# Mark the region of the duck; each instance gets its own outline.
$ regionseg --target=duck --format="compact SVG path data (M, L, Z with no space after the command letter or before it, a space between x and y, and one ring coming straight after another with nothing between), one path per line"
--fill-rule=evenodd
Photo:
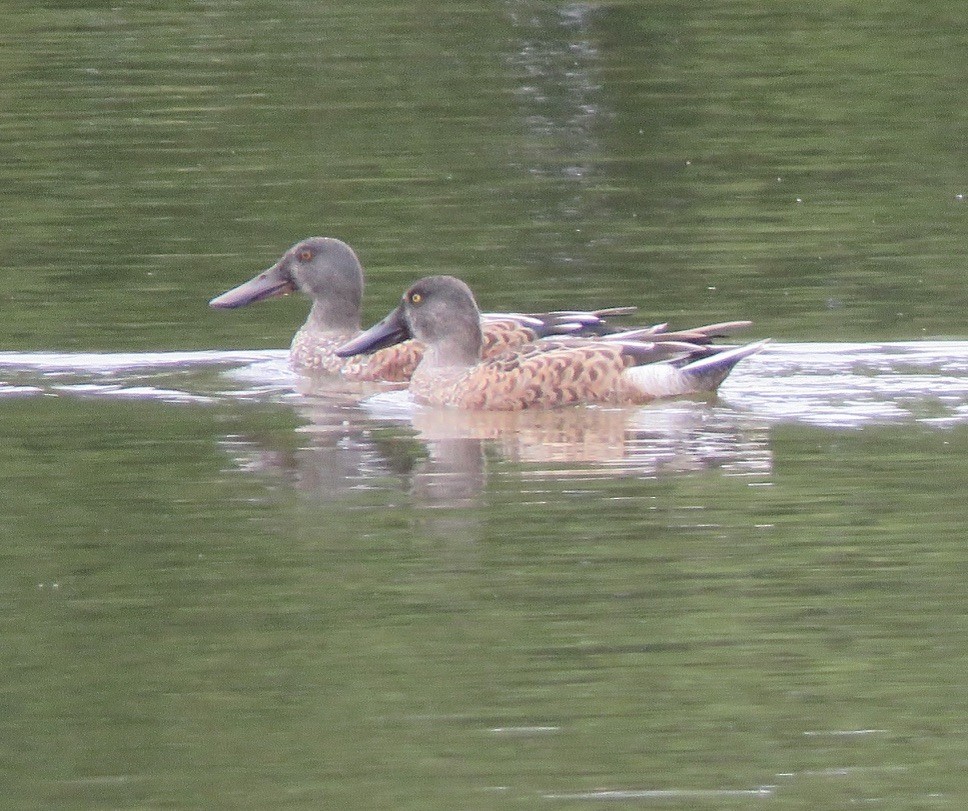
M764 348L767 340L739 346L713 345L713 337L750 324L742 320L670 333L664 325L594 337L547 338L508 349L489 358L483 355L484 339L478 305L469 286L454 276L428 276L417 281L404 293L399 305L379 322L335 351L338 357L350 357L381 350L414 338L425 346L424 354L409 380L409 392L417 404L483 411L512 411L583 404L638 405L659 399L714 393L738 362Z
M413 339L360 357L339 357L335 350L360 333L364 272L357 254L348 243L333 237L316 236L302 240L293 245L270 267L251 279L211 299L208 305L215 309L233 309L299 291L311 298L312 304L308 318L292 339L289 354L289 366L297 375L323 378L332 376L359 382L406 383L422 358L423 346ZM549 335L608 333L616 328L605 321L608 317L629 315L636 307L614 307L595 311L557 311L545 313L488 313L481 316L483 337L482 356L489 357Z

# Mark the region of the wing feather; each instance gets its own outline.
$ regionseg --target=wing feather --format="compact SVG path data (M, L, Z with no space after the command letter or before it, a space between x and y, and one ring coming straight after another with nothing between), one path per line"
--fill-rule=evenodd
M595 342L564 342L560 345L545 341L523 347L520 351L503 353L463 373L461 380L455 383L451 403L462 407L508 410L566 405L584 402L614 402L621 391L620 376L626 365L621 346Z

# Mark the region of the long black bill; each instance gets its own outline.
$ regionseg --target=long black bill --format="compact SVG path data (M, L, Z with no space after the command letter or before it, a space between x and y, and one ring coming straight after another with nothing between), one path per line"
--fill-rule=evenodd
M250 280L212 299L209 303L210 307L221 309L233 309L266 299L284 295L293 292L296 288L291 276L280 262Z
M369 353L397 344L412 337L411 333L404 319L402 307L398 307L379 322L335 351L338 357L347 357L360 354Z

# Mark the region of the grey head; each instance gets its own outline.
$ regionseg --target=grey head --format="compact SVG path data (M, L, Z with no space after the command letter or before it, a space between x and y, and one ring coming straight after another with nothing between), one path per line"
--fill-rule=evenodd
M480 359L483 340L479 309L470 288L463 281L451 276L431 276L420 279L405 292L398 307L367 331L337 350L337 355L344 357L375 351L413 337L425 344L429 354L435 356L435 362L441 364L471 364Z
M299 290L314 301L309 321L319 329L353 331L359 330L361 306L364 283L362 267L353 249L342 240L326 237L312 237L299 242L286 251L274 265L248 281L212 299L209 306L219 309L232 309Z

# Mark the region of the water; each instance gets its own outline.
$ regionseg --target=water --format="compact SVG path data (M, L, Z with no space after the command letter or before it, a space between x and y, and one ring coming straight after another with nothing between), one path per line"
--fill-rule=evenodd
M833 428L859 428L870 424L908 422L941 427L961 425L968 417L968 343L956 341L920 341L916 342L815 344L773 343L765 354L745 360L719 393L718 399L740 421L744 412L766 426L790 420ZM8 377L0 385L0 396L56 394L206 403L236 399L297 403L295 378L288 367L286 350L211 351L140 353L0 353L0 367ZM658 403L647 409L589 408L549 414L453 414L415 407L405 391L384 391L376 388L346 391L345 405L360 403L364 412L378 417L453 426L458 435L487 437L506 423L511 434L519 430L521 421L571 420L587 427L591 414L619 414L621 424L634 425L672 418L681 412L701 412L703 420L718 410L684 403ZM227 369L229 373L213 378L212 374Z
M709 808L963 808L966 803L966 384L964 112L968 107L960 4L941 0L882 10L825 2L788 10L751 2L414 4L282 2L81 2L5 10L0 107L0 503L0 806L13 808L194 807L464 808L590 806ZM271 263L290 243L316 233L348 239L367 266L366 322L381 316L416 276L447 271L467 279L487 311L638 305L642 322L703 323L750 317L750 340L772 336L771 348L738 366L715 401L519 415L443 415L415 408L403 394L341 391L311 400L294 395L283 349L307 311L299 297L223 314L205 303Z
M293 394L283 351L95 354L4 353L5 460L7 735L16 796L47 805L151 804L160 797L260 806L284 793L292 804L407 805L415 796L436 805L614 801L720 807L772 800L823 806L871 793L901 802L953 804L963 789L948 736L931 730L959 727L963 700L963 633L949 615L961 587L966 388L963 342L880 345L777 345L738 368L715 403L674 402L633 409L594 408L525 415L460 415L415 408L401 392L306 399Z

